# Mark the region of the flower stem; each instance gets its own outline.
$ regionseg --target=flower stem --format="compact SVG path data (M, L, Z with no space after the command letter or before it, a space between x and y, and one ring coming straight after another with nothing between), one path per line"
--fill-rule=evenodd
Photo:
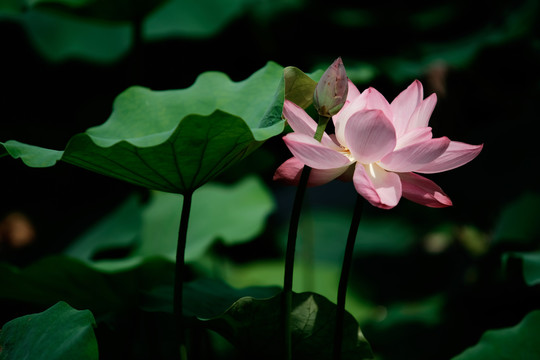
M315 139L320 142L324 133L326 127L331 117L321 116L319 116L319 119L317 128L315 133L314 138Z
M180 360L186 360L187 356L185 336L184 320L182 311L183 309L183 286L184 264L184 259L187 236L188 225L191 208L192 198L192 192L191 191L184 193L183 200L182 211L180 221L176 256L175 277L174 290L173 305L176 327L177 339L180 346Z
M284 359L288 360L292 360L291 323L292 301L292 291L293 281L294 263L297 235L301 209L309 178L311 171L311 167L305 166L302 171L294 201L289 227L287 245L285 259L285 264L283 290L283 305L282 309L283 313L284 355ZM317 128L314 137L316 140L321 141L325 129L331 117L320 116Z
M352 263L353 252L356 238L361 218L364 201L363 197L358 194L354 210L353 215L346 244L342 266L341 274L338 287L337 305L336 312L336 327L334 335L333 360L340 360L342 352L343 333L345 310L345 303L349 276Z
M284 327L284 358L288 360L292 359L291 326L292 298L293 275L294 269L294 263L297 234L301 209L311 169L310 167L305 166L302 171L293 206L289 228L288 237L285 260L284 280L283 287L283 305Z

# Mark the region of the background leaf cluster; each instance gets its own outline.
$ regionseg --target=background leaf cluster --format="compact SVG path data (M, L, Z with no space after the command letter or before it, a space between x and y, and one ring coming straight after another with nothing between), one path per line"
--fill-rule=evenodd
M493 349L500 344L515 354L534 357L539 351L529 336L537 330L539 247L538 212L539 174L531 169L537 158L535 124L540 87L539 1L529 0L472 4L468 1L358 4L316 1L100 1L40 1L14 0L0 2L0 32L2 36L0 115L0 142L14 140L52 150L47 154L39 150L40 161L55 162L72 137L93 127L99 136L115 123L105 123L112 115L119 116L115 99L176 95L171 89L187 89L208 69L227 74L233 82L243 81L272 61L281 66L293 65L307 73L324 68L341 55L350 77L361 89L372 85L391 99L417 77L424 84L426 93L437 92L438 103L430 123L436 135L485 146L481 155L466 167L431 176L450 196L455 207L441 210L425 209L405 201L390 213L367 208L358 238L347 308L354 315L378 359L492 359L504 353ZM101 358L124 356L120 348L141 356L169 340L167 320L172 268L166 241L175 225L171 210L179 198L147 191L139 186L89 172L62 161L50 168L34 169L3 156L0 240L2 326L21 316L40 313L62 300L78 310L91 309L97 325L95 330ZM271 298L279 289L283 268L283 243L294 190L272 183L273 170L290 155L278 136L270 138L250 155L199 190L201 208L213 218L209 233L199 233L187 280L214 278L215 282L191 283L192 299L202 299L215 288L223 301L192 306L192 313L220 316L211 309L223 311L241 297ZM297 293L313 291L333 301L344 237L355 195L352 185L338 182L308 191L307 207L302 220L295 284ZM206 209L205 189L229 205L232 196L261 211L234 215L251 221L218 232L220 216ZM221 337L195 326L198 337L213 345L197 349L203 357L210 348L222 358L235 358L234 348ZM11 214L22 214L34 232L31 245L20 248L12 247ZM227 109L218 117L233 120L250 109ZM156 227L163 227L163 243L151 240ZM278 85L262 89L273 97ZM254 100L260 89L245 95ZM161 257L145 257L156 251ZM260 124L248 123L251 130Z

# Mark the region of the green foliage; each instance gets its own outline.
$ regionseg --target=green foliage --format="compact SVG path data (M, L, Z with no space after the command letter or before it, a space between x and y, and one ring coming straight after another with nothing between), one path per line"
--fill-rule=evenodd
M307 75L299 69L295 67L287 67L284 69L285 89L285 97L302 108L306 108L313 103L313 94L317 84L317 80L322 76L322 71L312 74L313 78Z
M235 19L251 10L252 0L202 0L198 1L172 0L132 1L122 0L11 0L0 4L0 19L6 17L16 21L26 30L34 45L45 58L52 61L61 61L73 58L80 58L91 61L108 63L119 60L128 53L136 41L133 37L135 23L141 22L141 37L146 43L171 38L206 38L216 35ZM264 7L264 13L277 11L294 5L299 1L285 3L274 1L256 5Z
M172 276L168 274L167 270L173 273L174 265L167 261L156 259L149 259L138 267L126 272L119 272L116 277L100 272L77 260L62 256L55 256L42 259L23 269L4 264L0 264L0 284L3 290L0 298L43 306L50 306L59 301L65 301L77 308L89 309L97 316L112 311L116 311L126 306L137 292L137 274L145 274L139 280L138 286L144 288L173 281Z
M490 330L483 334L478 344L466 350L461 354L453 358L453 360L482 360L531 359L536 359L540 357L540 344L538 341L538 334L540 331L540 311L536 310L526 315L524 319L514 327L496 330Z
M103 271L77 260L64 256L53 256L41 260L28 267L21 269L0 263L0 281L3 291L0 295L0 299L17 301L38 306L50 306L59 301L65 301L78 308L89 308L99 320L127 311L134 311L138 308L147 311L172 313L174 263L169 260L157 257L149 258L129 269ZM276 294L280 288L273 286L256 286L233 288L222 281L204 278L184 283L184 315L204 319L220 316L238 299L245 296L267 298Z
M511 252L503 255L503 263L505 267L511 266L511 262L515 259L519 259L521 267L520 270L522 272L523 278L528 286L534 286L540 284L540 252Z
M132 87L116 98L112 115L103 125L89 129L84 133L73 136L63 152L32 146L9 140L4 145L13 158L20 158L29 166L41 167L54 165L58 159L100 173L152 189L176 193L192 191L204 184L231 165L247 156L265 140L282 132L284 126L281 114L284 95L283 69L275 63L270 63L242 82L233 82L223 73L211 72L202 74L190 88L180 90L154 91L139 87Z
M66 254L89 262L97 268L110 270L128 268L143 261L147 258L159 255L174 260L176 252L179 222L182 205L182 196L168 193L152 192L148 203L142 204L134 197L128 198L123 204L66 249ZM208 184L195 192L188 231L188 239L186 247L185 261L194 262L204 255L215 242L220 241L228 245L238 244L251 240L263 230L266 219L275 207L274 201L269 191L258 178L248 177L233 185ZM134 248L126 258L111 260L91 261L92 257L102 251L121 248Z
M0 359L5 360L11 359L64 360L76 359L87 360L98 360L98 346L94 332L95 321L91 312L87 310L75 310L63 301L58 303L41 313L28 315L17 318L5 324L0 333Z
M300 238L299 251L300 255L304 250L309 251L306 247L312 246L314 260L340 264L351 219L351 214L343 210L324 208L313 209L302 217L300 225ZM355 253L364 255L373 254L405 254L416 242L416 232L412 226L401 220L388 216L384 219L366 217L360 224L355 245Z
M251 358L280 358L283 350L276 344L280 344L282 335L280 318L282 299L281 293L269 299L257 299L250 297L245 297L238 300L221 316L208 320L207 326L221 334L237 347L243 356ZM320 295L312 293L293 294L292 317L292 350L294 359L330 359L332 352L332 344L335 327L335 305ZM346 312L344 332L342 359L372 359L371 348L361 332L356 321L350 314Z
M514 242L534 244L536 240L540 237L540 227L537 218L537 214L540 213L540 194L534 193L526 192L505 207L502 212L495 228L493 237L495 242Z

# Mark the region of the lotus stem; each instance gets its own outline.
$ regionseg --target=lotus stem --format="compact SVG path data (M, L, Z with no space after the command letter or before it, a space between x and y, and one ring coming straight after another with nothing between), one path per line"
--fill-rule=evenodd
M361 219L364 201L363 197L358 194L354 210L353 215L346 243L338 289L336 315L336 327L334 335L333 360L340 360L342 352L343 334L345 310L345 305L348 282L352 261L356 237Z
M284 327L284 347L285 359L289 360L292 359L291 326L292 294L294 262L298 227L301 209L311 169L310 167L305 166L302 171L295 197L292 211L287 243L285 261L283 292L283 305Z
M180 360L187 360L187 354L185 336L185 327L183 315L183 288L184 266L185 268L184 260L188 226L189 219L192 201L192 190L183 194L183 202L178 235L178 239L176 257L173 304L173 308L175 319L178 343L180 347Z
M284 350L284 359L288 360L292 360L292 342L291 337L292 333L291 326L292 298L292 292L295 254L297 235L301 210L311 170L307 165L303 167L294 201L289 227L288 236L285 259L284 281L283 286L283 306ZM314 137L317 141L321 141L325 129L331 117L320 116L317 128Z

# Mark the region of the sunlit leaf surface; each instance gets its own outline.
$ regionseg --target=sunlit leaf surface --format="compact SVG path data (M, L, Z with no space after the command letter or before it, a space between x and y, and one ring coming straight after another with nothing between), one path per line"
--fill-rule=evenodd
M267 139L280 133L285 125L281 117L284 94L283 67L271 62L244 81L234 83L224 73L210 72L202 74L190 88L178 90L154 91L140 87L131 87L116 98L110 118L102 125L89 129L84 133L73 136L63 152L32 146L9 140L3 145L13 157L22 159L28 166L41 167L54 165L58 159L98 173L110 176L152 189L176 193L182 193L195 190L231 165L247 156Z

